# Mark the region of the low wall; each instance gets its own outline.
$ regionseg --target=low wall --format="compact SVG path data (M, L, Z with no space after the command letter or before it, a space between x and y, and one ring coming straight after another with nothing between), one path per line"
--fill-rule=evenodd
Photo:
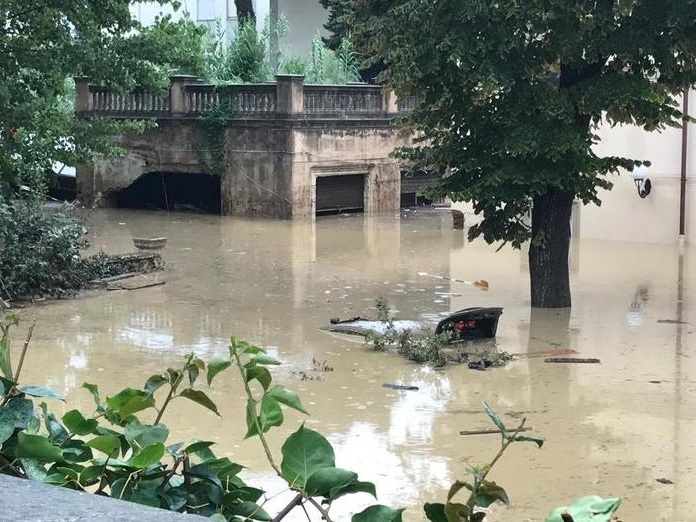
M0 504L3 520L18 522L91 522L95 520L102 520L110 522L131 522L135 521L162 522L196 522L210 519L193 515L186 515L110 498L44 484L29 480L0 475Z

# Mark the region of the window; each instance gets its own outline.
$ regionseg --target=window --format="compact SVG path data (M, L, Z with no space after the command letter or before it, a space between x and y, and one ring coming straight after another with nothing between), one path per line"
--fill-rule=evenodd
M210 21L216 19L216 0L198 0L197 7L197 21Z

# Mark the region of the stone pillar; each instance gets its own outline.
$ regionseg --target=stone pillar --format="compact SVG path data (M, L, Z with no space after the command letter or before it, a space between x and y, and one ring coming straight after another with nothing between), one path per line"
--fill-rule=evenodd
M89 112L93 111L92 98L89 91L89 77L75 77L74 79L76 91L75 92L75 109L76 113Z
M277 97L276 110L279 115L292 115L304 112L303 79L304 81L304 75L276 75L277 88Z
M278 27L280 18L279 9L279 0L270 0L269 11L270 11L269 18L270 29L269 42L269 54L271 69L275 72L279 65L279 57L280 53L279 48L279 40Z
M398 108L396 95L393 91L389 90L383 93L382 104L384 113L389 114L394 114L398 113Z
M180 114L186 112L185 94L185 88L186 84L197 82L197 77L189 75L173 75L169 77L170 81L170 112L173 114Z

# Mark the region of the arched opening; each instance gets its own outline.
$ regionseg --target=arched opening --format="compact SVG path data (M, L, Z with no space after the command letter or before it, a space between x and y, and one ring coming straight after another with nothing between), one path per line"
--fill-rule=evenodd
M121 208L132 208L177 211L196 211L220 214L221 210L221 176L201 173L159 172L151 172L141 176L128 187L112 195L110 199L115 206Z

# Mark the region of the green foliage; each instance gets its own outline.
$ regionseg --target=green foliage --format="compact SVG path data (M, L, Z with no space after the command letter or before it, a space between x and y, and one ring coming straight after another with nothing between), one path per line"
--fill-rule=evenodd
M367 60L365 66L386 65L379 78L402 99L413 97L420 101L403 123L417 139L412 147L402 148L395 154L414 169L442 173L442 181L427 192L431 200L444 194L454 201L472 202L475 213L483 219L468 229L469 239L481 237L489 243L501 241L517 248L531 238L530 263L532 307L567 307L571 304L568 271L569 220L573 201L600 204L599 190L612 188L608 175L648 163L648 159L598 155L598 125L634 124L651 131L682 124L675 95L696 82L696 1L688 0L577 1L507 0L492 2L448 0L326 0L329 4L341 6L341 24L351 29L351 41ZM531 228L525 218L533 208Z
M77 119L72 108L73 76L89 76L94 83L102 83L124 91L140 85L152 88L163 87L170 67L188 67L189 47L182 49L183 42L194 42L192 25L181 22L164 21L145 31L130 14L130 1L70 0L56 2L49 0L37 0L28 7L25 0L0 0L4 26L0 36L0 118L0 198L9 199L16 196L20 186L28 186L40 199L46 186L47 174L57 162L75 165L91 159L94 154L112 154L119 151L111 139L114 135L145 129L145 123L122 122L100 119ZM192 37L181 41L177 36L187 32Z
M377 311L377 319L385 325L384 333L371 333L366 336L365 343L371 345L374 350L385 351L391 348L407 359L419 363L432 363L438 366L444 365L445 361L441 351L452 339L451 332L447 331L437 334L431 329L422 329L415 333L410 330L397 330L391 315L388 300L382 296L376 299L375 304Z
M32 386L19 387L13 376L13 369L4 348L9 346L9 329L17 320L16 316L0 312L2 331L0 361L7 360L2 369L5 381L11 381L0 396L0 472L84 491L89 491L146 505L182 512L211 516L217 513L225 520L272 520L257 503L263 492L247 486L237 475L243 468L226 458L217 458L210 449L212 442L196 441L189 443L168 444L169 430L159 421L174 399L190 399L217 414L217 407L203 391L193 388L199 375L211 370L203 361L192 355L188 356L181 367L149 378L141 389L128 388L102 399L96 386L84 384L95 400L96 409L90 415L71 409L59 421L43 402L37 410L29 396L57 397L56 393L47 388ZM137 415L156 411L155 421L151 424L143 422ZM211 381L220 370L218 366L213 368Z
M672 96L696 81L696 2L689 0L611 2L541 1L462 2L451 0L384 0L377 3L351 0L347 19L359 40L368 42L364 49L372 60L384 60L388 67L382 77L401 96L415 95L422 101L406 123L422 138L419 145L399 153L415 167L449 174L434 191L448 195L455 201L472 201L483 222L470 228L470 237L508 241L518 248L532 233L522 220L534 198L555 191L570 192L585 203L598 202L597 188L611 188L606 176L622 167L630 169L642 160L596 155L594 147L599 140L594 127L604 121L613 124L633 123L649 130L680 125L681 114Z
M29 199L10 204L0 202L0 292L5 298L10 299L20 296L45 295L59 296L71 293L82 287L84 279L81 273L83 263L80 257L80 250L87 245L84 236L86 230L82 222L67 208L47 212L40 203L33 199Z
M621 499L617 498L612 498L604 499L598 496L586 496L576 499L571 505L555 508L544 520L544 522L564 522L568 520L575 522L610 522L621 504ZM562 515L567 515L564 519ZM568 514L571 518L567 518Z
M485 513L479 508L487 508L496 501L508 505L509 499L506 491L495 482L487 480L488 475L510 445L515 442L534 442L540 449L544 443L543 439L531 436L523 436L519 434L527 420L525 418L516 429L509 430L495 412L484 402L483 406L486 414L499 430L502 438L501 443L501 448L489 464L482 466L472 466L470 470L471 481L455 481L450 488L447 496L446 503L425 504L424 509L427 519L433 522L481 522L485 517ZM453 501L454 497L464 489L469 490L469 496L465 504Z
M354 8L355 0L320 0L320 4L328 11L328 18L324 27L329 33L328 37L323 38L325 45L333 51L339 51L346 41L352 42L358 51L355 55L357 57L359 53L362 61L369 56L363 54L364 45L361 34L352 31L351 18ZM359 76L364 82L373 84L385 67L380 59L360 64L356 64L359 68ZM383 13L385 2L363 2L361 6L377 14Z

